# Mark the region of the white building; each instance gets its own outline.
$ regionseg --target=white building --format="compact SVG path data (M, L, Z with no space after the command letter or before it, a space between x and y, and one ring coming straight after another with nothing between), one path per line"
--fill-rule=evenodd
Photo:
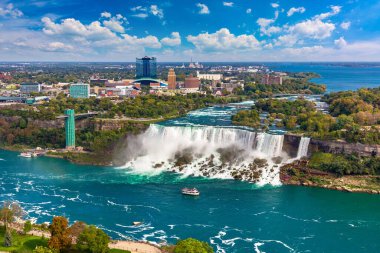
M223 75L221 74L200 74L198 70L197 72L197 77L200 79L215 81L221 81L223 79Z

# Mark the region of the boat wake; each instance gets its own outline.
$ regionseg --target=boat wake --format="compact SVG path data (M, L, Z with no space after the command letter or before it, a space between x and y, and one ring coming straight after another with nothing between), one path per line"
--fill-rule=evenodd
M171 171L179 173L185 176L198 176L223 179L235 179L254 182L260 185L270 184L275 185L280 185L279 169L280 165L292 159L283 149L284 136L265 133L257 133L241 129L231 128L221 128L209 126L197 127L164 126L152 124L146 132L129 141L127 151L127 161L123 168L128 168L134 173L149 175L156 175L164 171ZM300 143L297 158L307 154L308 141L304 137Z

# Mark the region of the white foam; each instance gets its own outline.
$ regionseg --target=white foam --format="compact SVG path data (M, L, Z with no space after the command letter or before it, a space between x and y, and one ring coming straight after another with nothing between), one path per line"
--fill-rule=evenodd
M206 176L211 178L228 179L234 179L233 173L240 173L241 179L249 181L253 180L260 185L269 184L276 185L280 185L279 171L279 167L271 160L276 157L287 157L282 150L284 135L275 135L264 133L260 133L234 128L223 128L207 126L205 127L182 127L176 126L167 127L152 124L145 133L137 137L136 140L130 142L126 155L127 163L121 168L128 168L133 173L148 175L155 175L168 170L180 173L185 177L190 176ZM266 164L264 167L256 168L257 172L262 174L256 180L257 175L253 173L252 168L255 158L266 159ZM175 162L178 156L191 156L191 161L184 164L179 165Z

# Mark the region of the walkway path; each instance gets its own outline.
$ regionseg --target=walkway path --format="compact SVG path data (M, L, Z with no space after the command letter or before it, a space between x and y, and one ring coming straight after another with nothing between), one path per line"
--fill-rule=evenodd
M162 251L157 247L153 245L146 243L142 242L126 241L114 241L109 244L109 247L115 249L128 250L132 252L130 253L162 253Z

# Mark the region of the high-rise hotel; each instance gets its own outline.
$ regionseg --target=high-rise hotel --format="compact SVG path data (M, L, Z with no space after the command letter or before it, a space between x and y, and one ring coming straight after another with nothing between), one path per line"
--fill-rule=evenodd
M156 58L154 57L150 57L146 56L142 58L136 58L136 79L145 78L151 78L156 79L157 77L157 69Z

